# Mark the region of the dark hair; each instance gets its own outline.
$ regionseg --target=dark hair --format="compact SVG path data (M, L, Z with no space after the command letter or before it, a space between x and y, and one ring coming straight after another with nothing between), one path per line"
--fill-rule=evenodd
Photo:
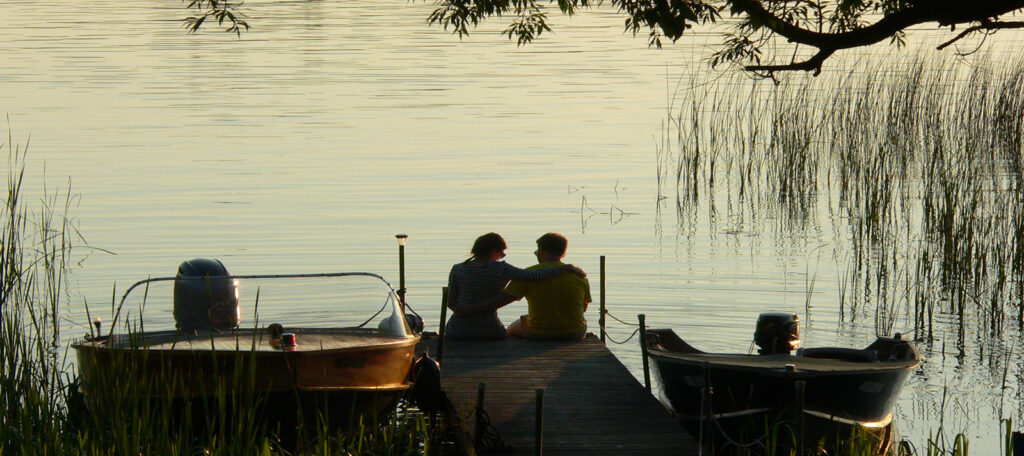
M482 259L486 259L490 252L497 250L498 251L502 251L508 248L504 240L498 233L491 232L478 237L475 241L471 250L472 258Z
M561 234L549 232L543 235L536 241L538 248L548 253L556 255L560 257L564 255L567 248L568 242L567 238Z

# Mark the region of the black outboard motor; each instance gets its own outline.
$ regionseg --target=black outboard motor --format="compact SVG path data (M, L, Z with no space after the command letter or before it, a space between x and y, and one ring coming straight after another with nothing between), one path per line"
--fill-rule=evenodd
M755 342L760 348L758 353L762 355L781 354L788 354L800 345L799 332L799 320L796 314L780 312L760 313L754 335Z
M174 286L174 316L177 328L188 331L203 329L229 330L238 326L240 319L238 285L234 279L224 278L209 278L230 275L223 263L215 259L194 259L182 263L179 267Z

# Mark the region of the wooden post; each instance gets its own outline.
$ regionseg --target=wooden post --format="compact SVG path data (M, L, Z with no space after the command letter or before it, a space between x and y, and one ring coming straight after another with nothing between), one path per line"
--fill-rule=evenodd
M806 382L801 380L795 382L796 392L796 400L799 428L799 443L800 455L804 455L804 406Z
M408 237L406 234L397 234L395 236L398 241L399 247L399 289L397 293L400 299L400 306L403 312L405 311L406 290L405 281L405 244Z
M709 386L706 385L700 388L700 392L701 402L700 406L699 449L701 451L706 447L711 447L711 441L709 437L711 433L711 429L714 424L713 419L709 410L710 398Z
M474 446L477 448L481 448L486 425L484 422L483 413L485 390L485 383L481 381L478 385L477 403L475 411L474 440Z
M647 338L647 334L645 322L645 314L639 314L638 316L641 348L645 388L649 394L652 390L650 376L648 355Z
M442 362L445 337L445 331L447 316L447 308L449 292L449 287L442 287L442 299L441 312L438 331L437 360L439 364Z
M600 337L601 342L604 343L606 339L606 276L605 272L606 264L606 258L603 254L600 258L600 313L599 317Z
M540 388L536 390L536 404L535 427L535 450L534 452L535 456L542 456L543 450L543 407L544 389Z

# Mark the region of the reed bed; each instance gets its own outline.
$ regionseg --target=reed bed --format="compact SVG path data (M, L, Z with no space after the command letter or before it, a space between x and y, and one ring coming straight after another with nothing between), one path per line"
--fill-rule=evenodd
M756 217L777 219L776 228L785 233L799 232L823 213L846 230L836 258L847 258L849 275L841 280L843 313L849 317L873 315L878 333L890 334L900 316L910 319L917 340L934 340L936 312L979 322L976 329L960 324L959 344L965 344L972 329L978 337L1001 337L1007 324L1024 328L1024 96L1024 62L994 65L984 60L974 66L922 57L910 62L864 65L855 72L826 74L816 78L795 76L776 85L737 78L712 85L696 81L673 100L658 153L659 195L674 199L679 214L693 213L695 205L728 203L731 213L741 213L740 223L754 224Z

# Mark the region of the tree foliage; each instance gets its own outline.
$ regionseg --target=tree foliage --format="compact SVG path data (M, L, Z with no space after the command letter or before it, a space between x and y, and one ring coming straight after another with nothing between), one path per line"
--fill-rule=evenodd
M242 29L248 30L249 26L242 15L236 11L242 0L235 2L228 0L183 0L189 9L195 11L196 15L183 19L185 28L191 33L195 33L209 20L213 20L226 31L240 35Z
M634 33L647 32L650 45L660 47L664 39L676 41L695 25L721 23L731 26L721 46L711 58L712 65L737 63L749 71L770 74L776 71L797 70L820 72L823 62L837 51L870 45L887 40L896 45L903 45L908 27L929 23L949 28L951 36L939 49L974 33L987 35L1006 28L1024 28L1024 22L1001 20L1024 8L1024 0L610 0L611 5L625 16L625 30ZM495 17L512 18L503 33L521 45L530 42L550 29L547 23L547 11L555 3L561 13L572 15L582 9L596 6L599 0L438 0L438 6L429 17L430 23L462 36L485 19ZM807 47L812 53L794 52L792 56L781 60L767 51L775 46L779 40ZM956 33L956 26L967 25L960 33Z
M650 46L660 47L665 39L676 41L696 24L723 24L729 27L720 47L711 58L711 65L738 64L748 71L768 75L777 71L798 70L820 72L823 62L838 51L875 44L886 40L897 46L903 46L907 29L924 23L949 28L950 38L937 48L943 48L970 35L988 35L1004 29L1024 28L1024 21L1006 20L1024 8L1024 0L607 0L624 18L624 29L634 34L647 33ZM548 24L548 14L556 5L560 14L573 15L581 10L599 6L604 0L436 0L436 7L428 18L429 23L462 37L488 18L510 19L502 33L521 46L552 30ZM197 31L206 22L215 21L226 30L237 34L250 26L236 10L242 0L182 0L198 14L185 19L185 27L191 32ZM797 48L789 57L781 58L773 51L782 43L789 43Z

